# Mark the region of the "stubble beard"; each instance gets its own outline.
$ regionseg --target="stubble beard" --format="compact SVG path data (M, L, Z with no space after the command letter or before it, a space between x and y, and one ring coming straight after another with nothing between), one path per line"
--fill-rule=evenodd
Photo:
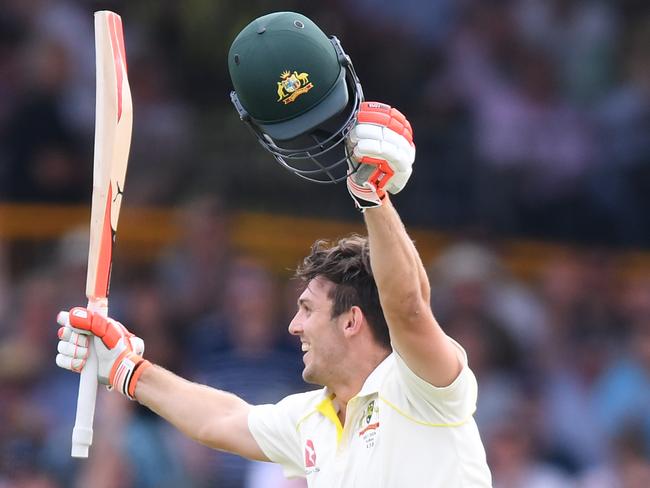
M309 384L313 384L322 386L322 383L319 381L317 371L314 371L313 364L305 365L303 370L302 377L305 382Z
M323 358L322 350L319 363L315 361L316 357L314 356L310 357L309 363L305 364L302 375L303 379L306 383L321 386L330 386L331 380L336 378L340 375L337 366L341 359L334 354L325 354ZM314 353L311 350L310 355Z

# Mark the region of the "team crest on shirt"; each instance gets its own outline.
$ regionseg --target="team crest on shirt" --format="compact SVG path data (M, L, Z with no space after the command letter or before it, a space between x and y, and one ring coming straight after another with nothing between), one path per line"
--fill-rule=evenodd
M312 89L314 85L309 80L309 74L305 72L298 73L295 69L292 74L289 70L286 70L280 74L280 81L277 82L277 93L279 97L277 102L281 102L286 105L295 101L298 97Z
M359 426L358 436L361 437L364 442L367 449L369 449L375 446L377 439L378 430L380 425L379 420L379 407L373 399L367 406L365 411L359 422Z
M316 466L317 457L316 456L316 451L312 440L308 439L305 443L304 452L305 474L308 475L321 470Z

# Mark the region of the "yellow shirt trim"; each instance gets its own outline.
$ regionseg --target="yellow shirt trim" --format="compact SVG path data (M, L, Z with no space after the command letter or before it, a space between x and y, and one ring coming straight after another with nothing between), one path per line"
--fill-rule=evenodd
M448 423L431 423L418 420L410 416L401 410L395 405L383 397L379 396L379 399L385 403L399 414L401 415L410 421L417 424L429 427L457 427L462 425L468 422L471 418L471 416L468 418L458 422Z
M339 444L342 437L343 431L343 427L330 397L326 398L316 406L316 411L320 412L324 416L334 423L337 433L337 445Z
M300 419L296 425L296 429L299 430L301 424L314 413L318 412L330 420L335 425L337 433L337 445L339 444L343 433L343 427L332 402L332 398L327 397L318 404L313 411L310 412Z

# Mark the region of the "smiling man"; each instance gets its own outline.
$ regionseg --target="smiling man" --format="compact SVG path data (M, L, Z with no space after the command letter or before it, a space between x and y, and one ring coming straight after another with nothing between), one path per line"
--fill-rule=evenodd
M259 18L238 35L231 50L231 71L241 113L255 110L255 97L272 97L264 102L275 111L300 100L301 108L275 121L247 119L280 163L289 167L273 140L289 131L293 137L318 126L317 120L329 121L352 103L351 116L341 118L344 127L330 135L327 141L341 140L345 147L347 189L364 216L368 237L352 235L332 245L318 240L295 274L306 283L288 332L299 338L304 360L303 380L324 388L286 397L277 404L251 406L234 395L185 380L142 358L142 342L120 324L79 307L59 314L59 366L79 372L85 363L89 333L93 335L99 362L98 380L151 409L189 436L205 445L252 459L279 463L288 477L305 476L311 488L408 487L490 487L491 479L478 429L473 418L477 397L477 384L462 347L446 335L435 319L430 306L430 286L422 262L388 196L407 185L415 155L411 126L402 113L382 103L362 102L362 95L347 96L359 83L345 81L352 67L336 42L330 41L308 18L288 11ZM307 57L288 61L287 45L316 47ZM247 74L232 74L242 65L256 76L248 80ZM319 155L309 149L304 152L312 159ZM260 59L263 70L251 70Z

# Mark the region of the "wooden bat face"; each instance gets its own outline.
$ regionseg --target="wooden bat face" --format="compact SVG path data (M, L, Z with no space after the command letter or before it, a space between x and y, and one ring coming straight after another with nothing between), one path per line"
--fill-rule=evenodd
M89 299L106 298L108 294L114 241L117 228L124 187L131 137L133 115L131 95L127 75L127 68L121 17L111 12L98 12L95 17L97 76L96 121L92 208L91 215L91 233L86 292Z

